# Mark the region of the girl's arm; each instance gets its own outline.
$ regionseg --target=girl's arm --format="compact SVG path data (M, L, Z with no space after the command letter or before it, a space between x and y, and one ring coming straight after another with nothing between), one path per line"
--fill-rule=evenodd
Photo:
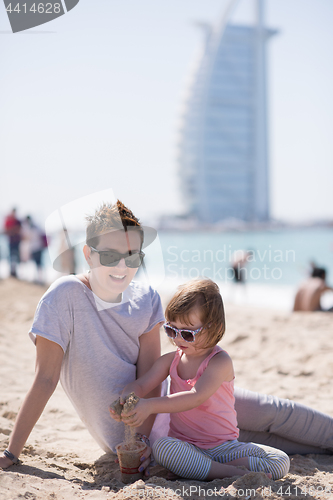
M9 443L8 449L15 457L19 456L28 437L40 416L47 402L54 391L59 380L63 356L64 354L62 349L58 344L37 335L36 342L36 361L35 378L31 388L28 393L18 414ZM0 467L6 468L13 464L11 460L4 456L0 456Z
M228 354L224 352L219 352L210 360L206 369L193 388L189 391L185 391L161 397L149 399L141 399L132 411L128 412L126 416L126 424L132 426L139 426L150 414L163 413L175 413L190 410L200 405L216 392L223 382L233 380L234 376L232 361Z
M122 392L121 397L121 402L125 402L126 396L132 392L141 398L147 396L149 397L150 393L157 387L166 379L169 374L169 370L175 353L174 352L170 352L158 358L150 369L143 375L135 381L130 383L125 386ZM116 420L117 418L111 408L110 410L111 414ZM158 395L161 393L159 391ZM153 399L157 399L156 397Z
M139 401L150 401L159 399L160 392L159 387L163 380L165 380L169 374L170 367L175 354L173 351L158 358L150 369L141 377L135 381L125 386L120 397L121 403L125 402L126 396L132 392L141 398L151 395L153 390L158 386L158 395L155 397L153 396L148 399ZM111 407L109 409L112 419L119 421L123 421L128 425L128 415L132 416L132 411L125 414L127 415L122 414L121 417L117 415ZM142 424L146 419L141 419L140 424L135 425L140 427L137 431L148 436L150 433L151 427L147 431ZM146 418L150 415L154 415L154 412L148 412Z

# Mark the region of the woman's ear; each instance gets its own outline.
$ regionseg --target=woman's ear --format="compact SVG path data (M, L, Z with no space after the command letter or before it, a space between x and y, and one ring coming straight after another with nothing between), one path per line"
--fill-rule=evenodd
M92 266L91 257L91 248L87 245L85 244L83 248L83 251L85 259L90 267Z

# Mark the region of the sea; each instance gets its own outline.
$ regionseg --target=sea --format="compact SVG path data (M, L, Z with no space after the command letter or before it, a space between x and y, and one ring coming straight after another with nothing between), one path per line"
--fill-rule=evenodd
M292 310L294 297L299 284L309 276L312 264L326 268L327 274L327 282L333 286L333 227L286 227L261 230L196 231L160 230L156 239L149 247L145 248L145 269L138 272L137 279L147 282L165 296L170 296L178 285L190 279L204 276L213 279L219 286L225 303L230 303L288 311ZM247 264L243 266L245 284L235 283L231 264L234 253L241 250L252 250L252 254ZM55 236L50 242L49 251L44 251L45 280L50 283L61 275L52 269L51 259L57 252L59 242ZM3 234L0 238L0 279L8 277L9 271L7 258L9 249ZM84 240L84 234L75 236L76 249L77 273L87 269L81 250ZM32 262L20 264L18 274L21 279L34 280L34 268ZM322 307L329 307L333 306L333 292L327 292L322 299Z

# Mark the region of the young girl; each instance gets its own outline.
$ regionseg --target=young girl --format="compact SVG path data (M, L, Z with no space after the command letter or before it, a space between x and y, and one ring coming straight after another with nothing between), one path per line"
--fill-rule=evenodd
M170 413L170 426L168 437L159 438L153 445L153 456L158 463L181 477L199 480L209 480L237 475L245 475L247 471L238 467L243 466L252 471L263 471L275 480L283 477L289 470L289 458L284 452L262 445L238 442L239 431L237 425L233 390L234 372L232 362L228 354L217 345L225 331L225 324L223 302L217 285L209 279L202 279L192 281L182 286L171 300L166 310L165 331L177 347L176 353L171 352L158 359L147 373L125 387L122 393L121 402L132 391L142 399L169 375L171 379L170 395L140 400L133 410L122 417L126 424L137 427L143 423L149 415L160 413ZM116 420L120 419L110 410L112 417Z

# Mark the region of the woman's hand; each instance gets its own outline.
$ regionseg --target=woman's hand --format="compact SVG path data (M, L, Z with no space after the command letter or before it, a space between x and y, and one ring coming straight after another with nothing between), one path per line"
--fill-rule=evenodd
M127 425L131 426L138 427L143 424L148 417L151 413L151 399L140 399L133 409L127 412L126 413L122 412L121 417L122 421Z
M149 472L149 467L151 460L151 455L152 451L151 447L147 446L147 447L144 451L140 459L142 462L142 463L139 468L139 472L143 472L144 470L144 475L147 477L149 477L150 473Z

